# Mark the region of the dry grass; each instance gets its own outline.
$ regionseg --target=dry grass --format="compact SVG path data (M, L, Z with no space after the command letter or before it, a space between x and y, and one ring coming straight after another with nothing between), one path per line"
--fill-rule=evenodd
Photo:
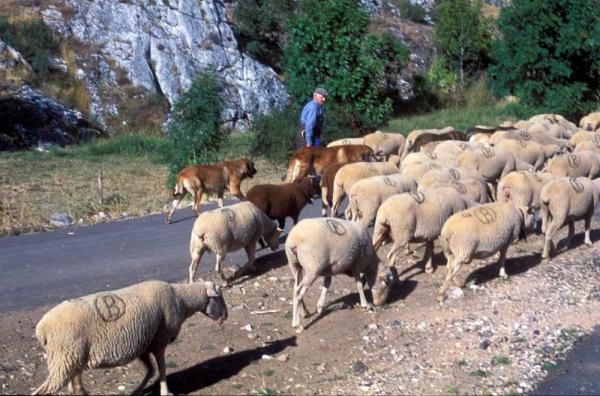
M125 211L133 218L164 211L164 207L169 201L168 189L165 184L168 172L165 166L155 164L143 156L124 156L110 155L95 157L88 157L69 155L69 150L64 150L62 155L34 152L0 156L0 236L15 235L55 228L50 223L50 217L54 212L66 213L75 220L83 219L82 226L96 223L94 216L100 212L104 212L112 219L120 219ZM242 191L246 191L253 185L261 183L274 183L281 182L280 176L285 172L285 168L260 159L255 161L259 172L254 179L243 181ZM98 173L100 169L103 173L103 203L99 204L98 181Z

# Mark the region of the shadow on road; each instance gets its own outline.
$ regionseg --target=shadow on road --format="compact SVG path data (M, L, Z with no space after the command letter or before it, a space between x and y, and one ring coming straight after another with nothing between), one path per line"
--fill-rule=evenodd
M167 382L169 385L169 390L174 394L188 394L210 386L220 381L228 379L237 375L247 366L256 361L260 360L263 355L275 355L280 353L287 348L296 346L296 335L285 339L272 342L265 346L239 352L224 356L220 356L210 359L191 367L168 375ZM158 380L152 385L144 390L144 395L156 394L160 394L160 386Z
M558 365L530 394L535 395L585 395L600 394L600 326L596 326L592 334L579 342L576 345L568 354L565 360Z

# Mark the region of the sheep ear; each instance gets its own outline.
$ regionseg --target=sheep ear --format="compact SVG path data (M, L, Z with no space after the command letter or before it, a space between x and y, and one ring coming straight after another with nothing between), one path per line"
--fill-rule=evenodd
M534 213L535 215L535 209L533 207L529 206L527 208L527 214L533 215Z
M211 298L218 297L220 296L220 287L211 282L204 282L204 284L207 296Z

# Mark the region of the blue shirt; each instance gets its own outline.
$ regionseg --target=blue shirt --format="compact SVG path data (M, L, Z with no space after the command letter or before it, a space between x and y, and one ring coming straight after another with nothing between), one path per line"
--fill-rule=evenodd
M312 144L313 140L313 136L317 131L317 135L320 135L323 127L323 109L321 105L313 99L305 105L302 111L300 121L304 125L305 129L305 136L306 142Z

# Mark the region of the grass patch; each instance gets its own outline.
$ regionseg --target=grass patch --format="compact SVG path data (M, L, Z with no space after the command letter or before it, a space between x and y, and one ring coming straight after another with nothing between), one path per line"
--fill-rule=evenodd
M493 357L492 358L492 365L497 365L501 364L503 365L507 365L511 362L510 361L508 357L500 356L495 356Z
M263 374L264 376L269 377L273 376L275 373L276 372L272 369L269 369L263 372Z
M463 367L468 365L468 361L463 359L464 360L461 360L457 361L457 365L460 367Z
M243 386L244 385L237 383L239 384L233 384L232 387L234 390L241 390Z
M452 385L447 385L444 389L444 391L450 394L457 395L459 395L460 392L458 388Z
M201 346L201 350L213 350L213 346L210 344L205 344Z
M385 304L381 306L373 306L373 312L376 314L383 312L386 310L387 310L391 307L390 306L389 304Z
M470 374L473 376L478 377L484 378L482 377L487 377L487 372L479 369L479 370L474 371Z
M177 366L176 362L170 361L165 364L165 366L168 368L176 368Z
M451 126L458 130L465 132L476 125L497 126L506 120L517 121L515 117L506 114L502 105L491 106L464 108L456 108L446 109L423 115L414 116L391 120L385 131L388 132L407 134L416 129L428 129L432 128L441 129L448 126Z
M546 371L550 371L555 369L559 366L555 363L551 362L546 362L548 363L544 363L541 367L542 370Z
M563 328L562 330L561 328L561 333L558 337L558 339L567 342L572 342L576 340L578 338L579 334L579 330L572 328Z

